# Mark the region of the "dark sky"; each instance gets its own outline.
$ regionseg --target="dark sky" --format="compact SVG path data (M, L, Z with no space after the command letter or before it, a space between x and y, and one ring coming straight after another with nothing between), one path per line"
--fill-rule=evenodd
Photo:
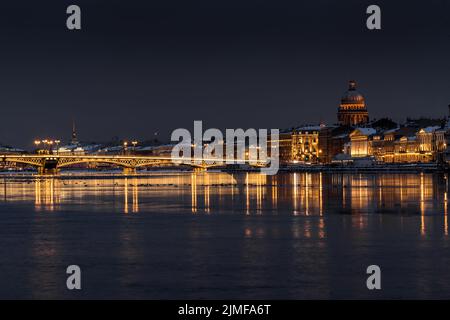
M410 116L446 116L450 97L450 0L407 1L317 0L312 1L254 0L175 1L59 0L33 1L2 1L0 8L0 104L1 110L0 143L25 147L38 137L52 137L69 140L72 118L76 119L80 140L108 140L113 137L142 139L151 138L156 130L166 139L174 128L184 127L191 129L194 120L203 120L206 127L233 128L281 128L322 121L334 124L340 97L346 90L348 80L356 79L359 91L364 93L371 118L387 116L397 120ZM77 3L82 9L82 31L66 30L66 6ZM366 7L376 3L382 8L382 31L366 30Z

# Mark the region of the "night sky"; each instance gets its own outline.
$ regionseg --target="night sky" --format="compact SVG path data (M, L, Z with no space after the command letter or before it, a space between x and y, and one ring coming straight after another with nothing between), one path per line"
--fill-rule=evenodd
M188 1L47 0L41 1L3 1L0 7L0 104L1 110L0 143L27 148L34 139L50 137L69 140L72 119L76 120L79 138L84 141L106 141L115 136L126 139L149 139L158 130L160 139L167 139L173 130L180 127L192 129L194 120L203 120L205 127L232 128L282 128L317 122L335 123L337 107L350 79L357 80L359 90L365 97L371 118L390 117L398 121L408 116L445 116L450 101L450 0L410 1L341 1L331 0L297 1L229 0ZM82 31L69 31L66 27L66 9L69 4L78 4L82 10ZM382 30L370 31L366 27L366 7L377 3L382 9Z

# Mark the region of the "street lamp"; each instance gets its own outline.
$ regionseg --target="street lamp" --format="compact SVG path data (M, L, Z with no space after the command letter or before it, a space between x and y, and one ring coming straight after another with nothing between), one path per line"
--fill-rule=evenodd
M126 155L128 147L128 142L126 141L124 142L123 143L124 155Z
M56 154L60 153L59 152L59 144L62 142L59 140L55 140L56 148Z
M49 154L52 152L52 147L55 143L57 148L57 150L61 141L59 140L53 140L49 139L39 140L35 139L34 143L36 147L37 153L46 152ZM44 145L43 149L39 149L40 144Z
M54 142L53 140L49 140L47 143L49 147L48 146L49 154L52 154L53 153L52 146Z
M131 142L133 146L133 153L135 153L136 147L136 146L138 143L138 141L133 141Z
M41 141L39 140L35 140L34 143L36 147L36 152L39 153L39 146L41 143Z

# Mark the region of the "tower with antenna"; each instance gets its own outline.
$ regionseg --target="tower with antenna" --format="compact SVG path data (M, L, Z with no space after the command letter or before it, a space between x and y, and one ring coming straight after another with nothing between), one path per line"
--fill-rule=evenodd
M76 130L75 120L73 120L72 123L72 127L71 144L74 145L78 145L79 141L78 142Z

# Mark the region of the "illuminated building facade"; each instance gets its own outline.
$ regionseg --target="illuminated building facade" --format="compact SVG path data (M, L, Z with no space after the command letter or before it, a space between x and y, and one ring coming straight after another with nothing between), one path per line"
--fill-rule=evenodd
M319 133L322 128L321 126L305 126L293 130L292 135L292 162L318 162L321 154L321 151L319 147Z
M376 130L372 128L357 128L350 134L351 148L351 157L366 157L372 155L372 146L371 142L372 138L376 133Z
M321 126L305 126L292 129L286 130L279 133L279 159L281 164L289 164L303 162L317 163L320 159L321 151L319 147L319 134L322 128Z
M350 153L353 158L372 156L378 161L388 163L427 163L441 160L446 149L446 130L438 126L420 128L402 127L378 133L373 128L359 128L354 130L351 134L351 144Z
M340 124L343 125L355 126L368 123L369 119L368 112L365 104L365 100L363 96L356 90L356 81L350 81L348 90L341 99L340 105L338 109L337 117Z

